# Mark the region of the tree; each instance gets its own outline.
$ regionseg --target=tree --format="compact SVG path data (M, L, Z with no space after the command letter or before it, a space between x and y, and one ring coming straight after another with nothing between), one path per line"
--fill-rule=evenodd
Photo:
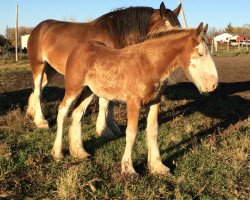
M19 34L18 39L18 47L21 47L21 36L24 35L30 34L33 29L32 27L27 27L21 26L20 28L19 26L18 32L19 32L18 36ZM11 45L14 46L15 46L15 28L13 27L9 28L8 27L6 35L8 35L8 39Z
M207 34L207 38L210 39L212 39L216 36L224 32L223 31L222 29L218 29L215 27L209 27Z
M231 23L232 22L230 22L225 29L226 32L228 33L232 33L233 31L233 27Z

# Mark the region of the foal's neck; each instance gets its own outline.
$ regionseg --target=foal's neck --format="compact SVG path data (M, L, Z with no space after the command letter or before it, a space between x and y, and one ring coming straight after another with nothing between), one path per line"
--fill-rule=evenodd
M159 78L163 81L166 78L177 68L182 65L182 61L185 55L184 54L186 45L188 38L188 36L176 37L170 38L166 37L164 37L150 40L145 42L145 48L149 59L154 66L157 70L160 76Z

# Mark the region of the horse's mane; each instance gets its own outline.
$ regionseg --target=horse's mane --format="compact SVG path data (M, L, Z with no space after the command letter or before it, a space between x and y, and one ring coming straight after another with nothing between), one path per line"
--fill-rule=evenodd
M106 14L100 17L95 20L97 22L110 21L111 31L111 32L114 36L122 41L123 41L131 34L135 34L140 37L145 36L148 30L150 23L150 19L154 11L154 9L150 7L130 7L126 8L120 8ZM169 21L172 26L180 26L180 24L177 18L173 12L171 10L167 9L166 16L165 16Z
M163 37L168 37L168 36L173 38L173 39L178 37L190 34L195 29L191 28L184 28L174 27L174 28L166 30L163 30L161 29L153 34L148 35L144 37L140 38L139 43L146 41ZM202 34L200 38L201 39L206 40L206 37Z

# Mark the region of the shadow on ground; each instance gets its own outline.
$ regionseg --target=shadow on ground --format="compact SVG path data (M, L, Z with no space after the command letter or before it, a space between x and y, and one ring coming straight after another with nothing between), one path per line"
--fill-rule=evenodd
M193 139L194 140L199 143L203 138L212 133L217 134L218 130L226 129L231 125L235 125L238 121L247 119L250 114L250 101L236 94L238 93L250 91L250 81L245 82L225 83L220 83L219 88L214 92L208 96L204 96L200 95L195 87L192 83L181 83L174 85L168 87L164 94L165 98L171 100L181 100L185 99L192 100L185 104L174 109L174 111L162 111L159 116L159 124L161 125L179 115L186 116L192 115L193 113L198 112L210 117L220 119L221 122L206 130L200 132L192 138L186 139L163 150L161 153L167 152L176 149L181 149L180 146L184 144L188 148L178 151L162 162L166 163L174 172L175 166L171 163L190 149L192 148ZM0 116L5 115L9 110L18 106L24 111L27 105L28 99L32 89L25 89L13 92L7 92L0 94ZM44 89L43 96L43 102L48 103L62 100L64 93L64 89L57 87L48 87ZM95 150L110 142L119 138L119 136L111 139L93 138L84 142L87 148L91 154L94 154ZM140 129L144 129L146 125L146 121L145 117L140 122ZM124 132L125 128L123 124L121 128ZM55 119L52 122L53 125L55 123ZM90 146L94 147L94 149L90 149Z

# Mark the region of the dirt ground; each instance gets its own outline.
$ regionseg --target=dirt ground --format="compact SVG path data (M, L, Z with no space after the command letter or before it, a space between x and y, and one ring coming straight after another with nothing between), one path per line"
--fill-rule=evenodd
M236 94L246 99L250 99L250 56L236 56L234 57L214 57L215 62L218 70L220 83L220 91L226 94ZM4 95L8 93L22 90L26 90L27 94L31 92L32 85L33 85L32 81L32 77L31 73L27 71L25 72L19 71L21 72L13 72L0 74L0 101L4 101ZM176 82L189 82L187 78L182 71L179 69L172 74L172 79ZM52 80L47 86L54 87L63 87L64 83L63 76L58 74ZM233 91L234 92L229 92L228 90Z

